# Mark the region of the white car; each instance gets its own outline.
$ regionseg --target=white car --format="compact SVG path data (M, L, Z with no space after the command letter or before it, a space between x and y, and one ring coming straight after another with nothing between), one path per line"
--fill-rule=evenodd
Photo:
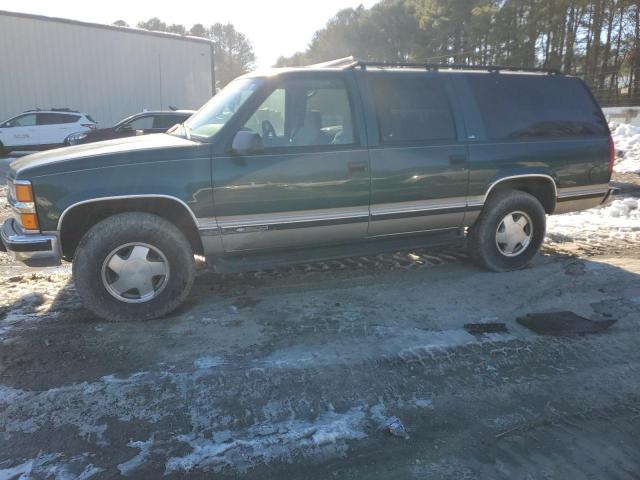
M0 154L6 154L13 150L35 150L63 146L65 140L71 133L88 131L97 128L97 123L87 114L68 109L58 109L44 110L39 109L27 111L0 124Z

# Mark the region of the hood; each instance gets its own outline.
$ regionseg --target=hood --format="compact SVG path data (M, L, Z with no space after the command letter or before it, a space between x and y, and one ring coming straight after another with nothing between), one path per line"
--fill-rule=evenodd
M58 173L67 169L76 169L75 165L71 166L70 163L90 159L92 168L114 164L125 163L131 156L137 152L142 152L150 150L186 147L197 145L199 143L176 136L162 133L156 134L130 137L62 148L41 152L25 156L15 160L10 164L11 170L10 175L14 177L22 173L38 176L53 173Z

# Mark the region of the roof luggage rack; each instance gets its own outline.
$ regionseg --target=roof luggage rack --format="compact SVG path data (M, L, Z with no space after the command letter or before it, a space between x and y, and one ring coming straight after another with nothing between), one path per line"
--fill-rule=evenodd
M347 68L360 68L365 69L369 67L374 67L383 68L387 67L392 68L402 68L425 69L430 71L449 70L462 70L485 71L492 73L500 73L501 71L518 72L545 73L551 75L562 75L560 71L555 69L535 68L495 65L475 65L453 64L410 63L400 62L372 62L355 59Z
M42 111L59 112L80 113L79 111L68 108L53 108L47 109L37 108L33 108L35 109L31 109L24 111L27 112L38 112Z
M517 67L513 66L487 65L442 64L420 63L394 62L378 62L361 60L352 56L342 58L312 65L308 66L311 68L336 68L351 69L360 68L365 70L369 67L378 68L402 68L425 69L429 71L450 70L461 70L484 71L492 73L498 73L502 71L516 72L545 73L551 75L561 75L561 71L554 69Z

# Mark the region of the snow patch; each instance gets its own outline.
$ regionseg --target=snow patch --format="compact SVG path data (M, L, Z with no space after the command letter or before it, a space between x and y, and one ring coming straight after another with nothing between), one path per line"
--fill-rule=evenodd
M218 356L214 357L202 357L197 359L193 361L194 366L198 369L210 369L225 364L225 360L221 357Z
M371 328L371 333L367 337L336 341L329 344L307 345L299 345L275 351L263 358L253 361L253 368L272 368L297 369L314 368L339 364L349 364L370 361L372 355L405 358L419 356L434 356L449 349L477 343L500 341L511 338L509 334L494 334L486 335L479 339L462 329L439 331L428 331L416 328L412 329L376 326Z
M347 441L364 439L367 435L364 431L365 423L365 414L362 408L354 408L344 413L326 412L313 421L303 420L293 420L255 425L243 431L233 433L227 432L222 436L207 438L201 434L191 434L178 437L182 442L186 443L192 448L192 452L182 457L171 457L166 464L166 474L197 469L205 471L219 471L226 467L231 467L240 471L246 471L261 462L268 463L275 461L291 461L296 455L321 457L326 455L343 456L348 448Z
M13 467L0 469L0 480L28 480L31 478L43 478L55 480L87 480L104 471L104 469L94 466L92 463L86 464L91 455L87 453L73 457L66 461L63 454L58 453L53 454L41 454L37 457L26 461Z
M149 457L154 440L153 434L147 441L132 441L128 443L129 448L139 448L139 453L126 462L119 464L117 467L121 474L127 476L144 464Z
M614 171L620 173L640 173L640 127L635 126L628 124L612 124L610 125L612 132L612 136L616 149L620 156L616 160Z
M597 207L592 209L560 215L550 216L547 220L547 241L552 244L570 242L578 240L587 242L613 239L618 240L640 240L640 213L639 202L637 198L628 197L615 200L609 205L604 207Z

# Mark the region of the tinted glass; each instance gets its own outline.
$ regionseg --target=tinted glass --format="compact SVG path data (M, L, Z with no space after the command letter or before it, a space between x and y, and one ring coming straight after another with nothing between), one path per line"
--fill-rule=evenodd
M187 120L188 116L182 115L173 115L170 114L166 115L158 115L154 117L153 126L154 129L168 129L176 124L182 123Z
M22 115L8 122L11 127L15 127L34 126L36 125L36 114L25 114L27 115Z
M467 77L478 105L490 139L519 139L549 137L576 137L603 134L607 132L606 124L598 107L592 99L583 83L577 79L558 76L502 74L474 74Z
M140 117L136 119L131 121L126 124L127 128L135 130L143 130L152 129L154 121L154 116L146 116L144 117Z
M55 113L38 113L37 116L37 125L53 125L62 124L73 123L77 122L81 117L77 115L71 115Z
M403 75L396 76L372 77L370 81L376 107L381 140L384 143L414 143L453 140L457 137L453 115L446 91L440 80L435 78Z
M244 127L260 134L266 147L283 147L288 146L297 147L310 146L347 145L355 143L351 108L345 84L341 79L331 80L301 80L287 81L284 86L273 91L246 123Z

